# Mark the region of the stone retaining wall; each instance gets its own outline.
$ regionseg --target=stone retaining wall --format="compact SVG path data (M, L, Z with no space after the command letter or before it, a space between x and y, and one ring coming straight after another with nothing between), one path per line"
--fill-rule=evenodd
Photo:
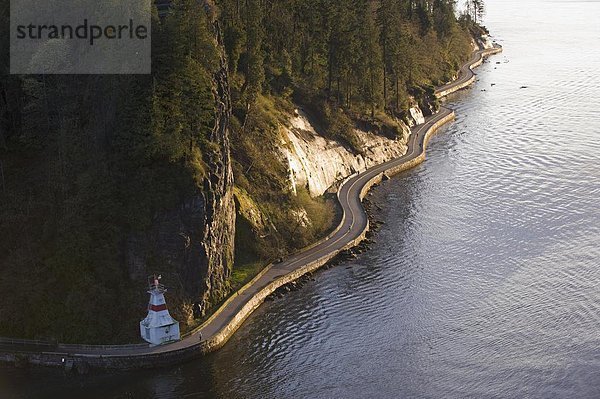
M368 221L362 233L342 248L332 252L312 262L273 281L258 292L249 300L221 331L209 339L184 349L154 354L126 355L95 355L73 354L61 352L53 352L27 353L23 352L5 353L0 352L0 361L20 366L32 365L62 367L73 369L83 372L91 368L100 369L131 369L152 368L180 363L193 358L216 350L223 346L252 312L262 304L267 297L280 287L320 268L339 253L357 245L364 239L369 229ZM441 126L454 119L455 113L451 113L438 121L428 129L423 139L423 150L420 155L411 160L390 168L383 172L378 174L365 183L361 190L360 199L364 198L373 185L380 183L385 175L390 176L414 167L425 160L425 148L432 134L436 132ZM210 323L232 299L241 294L265 273L269 270L272 265L270 265L221 306L221 308L202 325ZM85 345L62 345L57 349L73 351L90 347ZM340 229L344 221L345 214L339 225L330 235L311 246L317 245L328 238Z
M280 287L320 268L339 253L357 245L364 239L369 229L368 219L366 225L360 235L343 247L307 264L302 267L276 279L256 293L252 297L229 322L226 326L215 335L209 339L183 349L153 354L125 355L97 355L73 354L79 349L90 347L86 345L60 345L55 349L63 352L42 351L33 353L16 350L3 352L0 348L0 361L23 367L30 365L62 367L83 372L91 368L102 369L131 369L152 368L180 363L216 350L223 346L252 312L262 304L267 297ZM383 172L378 174L365 183L360 192L361 202L372 186L381 182L385 176L391 176L414 167L425 160L426 147L431 136L443 125L454 119L455 114L453 110L430 127L424 135L421 154L411 160L392 167ZM196 332L209 323L236 297L242 294L271 268L271 263L253 279L232 296L206 321L193 332ZM326 237L311 245L309 249L328 239L340 229L344 222L347 215L343 214L341 221L335 230ZM484 56L501 52L502 48L495 48L481 54L482 56L471 68L481 64ZM473 82L474 77L465 83L443 92L453 92L465 87Z
M437 98L441 98L458 91L463 89L471 85L475 82L476 78L475 73L468 80L464 82L451 87L443 91L438 92L434 93ZM502 47L498 46L491 49L486 50L481 53L479 59L468 68L472 71L475 68L481 65L486 57L495 54L499 53L503 51Z

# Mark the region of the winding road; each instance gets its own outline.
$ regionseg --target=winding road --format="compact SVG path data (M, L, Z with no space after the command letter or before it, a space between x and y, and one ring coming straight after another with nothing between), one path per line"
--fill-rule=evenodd
M326 238L279 263L270 265L254 279L227 300L215 314L191 334L174 343L152 347L145 344L117 346L58 345L54 347L29 345L17 346L8 344L0 345L0 360L16 362L15 355L38 354L27 357L29 363L52 366L65 365L65 358L73 364L85 362L93 367L123 369L154 367L183 361L217 349L225 343L249 315L277 288L321 266L341 251L357 244L368 230L368 217L362 205L362 198L370 186L381 179L384 173L397 173L425 160L425 149L429 136L441 125L453 118L454 114L452 110L442 107L440 112L427 118L424 124L413 127L409 140L407 153L403 156L375 166L361 173L347 178L338 190L338 199L343 212L342 220L336 229ZM458 80L436 89L436 96L440 97L463 87L474 80L473 67L479 64L483 57L502 51L499 46L492 49L477 51L461 69ZM202 340L198 339L201 332Z

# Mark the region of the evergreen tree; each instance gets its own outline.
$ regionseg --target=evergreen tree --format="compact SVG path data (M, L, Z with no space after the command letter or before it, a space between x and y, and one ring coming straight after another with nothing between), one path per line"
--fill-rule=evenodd
M476 24L482 21L485 14L485 5L484 0L467 0L466 4L467 12L471 17Z
M264 56L262 46L264 31L262 19L262 12L260 0L248 0L246 11L246 35L247 57L246 80L244 87L244 92L245 100L248 110L262 90L265 78L264 65Z

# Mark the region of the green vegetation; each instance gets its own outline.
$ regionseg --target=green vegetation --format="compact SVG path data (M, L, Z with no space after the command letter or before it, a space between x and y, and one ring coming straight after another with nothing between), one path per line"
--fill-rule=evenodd
M476 24L482 20L485 14L485 4L483 0L466 0L466 6L465 15L470 19Z
M403 0L283 0L268 2L253 0L222 0L218 1L230 71L233 103L232 139L236 185L253 201L264 222L263 227L252 226L238 207L235 275L236 269L260 260L267 262L302 247L332 227L321 222L334 219L330 214L323 218L325 199L311 199L301 187L297 195L290 185L286 163L277 150L281 143L280 128L287 124L294 107L299 105L309 112L324 135L343 143L359 154L363 151L354 131L357 125L372 128L391 138L401 137L403 133L399 120L406 119L409 107L419 103L426 110L437 105L433 95L433 86L449 81L471 52L471 40L466 19L462 25L456 20L454 0L425 1ZM299 220L300 209L308 214L308 224Z
M205 12L191 0L180 1L180 11L160 23L155 15L153 27L153 75L146 76L7 76L8 32L2 32L0 91L0 161L4 172L0 197L0 261L3 270L0 285L6 300L0 307L0 335L53 338L65 342L136 342L136 329L114 326L133 326L145 312L144 278L131 281L125 259L127 238L149 231L157 214L177 206L181 200L203 189L208 154L219 150L208 139L214 123L214 100L211 76L217 65L218 55ZM170 271L159 255L149 255L148 269ZM8 5L3 0L1 18L7 19ZM2 21L0 30L9 27Z
M330 227L333 218L331 209L332 205L323 198L311 198L303 187L296 188L296 195L288 179L287 166L278 149L282 142L280 131L282 125L286 124L293 109L292 104L284 98L260 94L254 103L254 111L246 114L245 127L235 117L232 126L232 150L234 157L234 174L236 181L236 204L238 208L236 238L236 264L254 263L259 260L267 262L306 245L326 232ZM256 220L249 220L248 213L253 213ZM252 208L252 212L248 212L248 208Z
M224 260L221 285L237 288L253 277L265 263L305 246L327 233L335 219L333 197L311 198L305 187L290 187L288 167L280 152L282 128L298 105L309 111L325 135L344 143L360 154L362 150L353 130L359 124L369 124L393 139L403 134L399 120L406 118L408 108L418 102L425 109L434 102L431 87L450 80L471 51L471 35L483 11L482 3L457 21L454 0L221 0L217 1L173 0L173 11L162 20L153 15L153 68L151 76L9 76L8 71L8 0L0 1L0 290L5 294L0 310L0 335L57 339L64 342L136 342L136 323L144 313L146 297L139 274L147 270L164 270L174 285L169 305L176 317L190 321L199 292L189 289L189 285L201 286L214 306L222 301L223 294L204 284L198 271L177 269L161 252L163 243L156 229L157 220L172 215L188 198L213 198L215 188L211 173L221 167L222 156L231 150L237 212L235 266ZM232 112L229 128L231 149L214 131L218 110L215 104L227 103L227 94L218 91L213 77L220 66L221 49L215 39L213 17L221 27L229 72ZM132 244L148 248L140 270L132 270ZM181 223L204 223L190 217Z
M256 276L259 272L265 268L264 262L260 261L256 261L251 263L242 263L236 266L231 278L231 282L232 290L237 291Z

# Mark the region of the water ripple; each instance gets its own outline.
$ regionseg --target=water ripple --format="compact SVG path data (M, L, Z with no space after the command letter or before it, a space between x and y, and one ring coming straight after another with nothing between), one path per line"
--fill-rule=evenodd
M426 163L378 187L372 198L382 209L373 216L387 223L377 232L372 250L338 267L320 272L304 287L258 309L219 353L169 371L137 375L129 383L116 379L84 392L104 392L99 397L131 397L113 394L125 386L138 397L313 398L413 397L418 398L543 398L600 397L600 333L600 130L600 53L590 47L591 38L599 36L600 2L540 2L530 0L489 2L490 25L506 51L478 69L478 81L473 89L455 94L448 102L457 110L457 120L432 139ZM53 395L54 379L48 385L47 398ZM536 13L522 12L534 6Z

